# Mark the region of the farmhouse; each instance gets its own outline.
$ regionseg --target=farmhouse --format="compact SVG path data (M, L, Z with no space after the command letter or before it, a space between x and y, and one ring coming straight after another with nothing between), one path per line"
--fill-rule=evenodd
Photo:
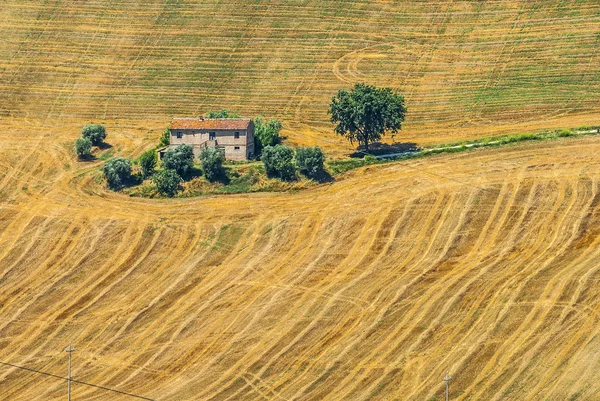
M195 157L197 157L202 149L208 147L215 147L223 151L227 160L246 160L254 157L254 126L252 120L248 118L214 119L205 119L201 117L199 118L177 118L173 119L169 127L170 135L170 145L164 148L158 149L160 159L168 149L183 144L192 145Z

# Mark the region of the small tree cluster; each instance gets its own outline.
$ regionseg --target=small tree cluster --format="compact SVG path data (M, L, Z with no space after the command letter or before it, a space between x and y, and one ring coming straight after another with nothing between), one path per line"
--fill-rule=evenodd
M164 169L176 171L180 176L184 176L188 174L193 167L193 163L194 155L192 146L183 144L174 148L168 149L165 153L162 159L162 165Z
M106 162L103 168L104 175L110 188L115 190L119 189L124 186L127 181L131 175L131 161L125 158L117 157L107 162Z
M187 175L193 167L193 162L194 158L193 149L190 145L183 144L176 147L168 149L162 158L162 169L154 173L152 178L158 192L163 195L173 197L178 191L183 180L181 177ZM154 168L156 164L155 160L148 155L144 156L147 152L140 158L140 162L143 172L146 164L146 169ZM154 165L151 161L154 160Z
M202 163L202 168L205 176L209 181L213 181L224 173L223 166L225 159L223 152L216 148L209 147L202 149L202 150L199 156Z
M294 152L292 148L282 145L277 145L273 146L267 146L263 149L261 159L263 161L266 173L270 177L275 177L284 180L291 180L295 178L295 168L293 162Z
M313 147L299 148L296 151L296 165L300 172L310 178L315 178L324 171L324 165L325 157L321 149L317 146Z
M78 157L82 159L90 158L92 154L92 146L101 146L103 142L107 135L104 126L97 124L87 124L82 130L81 138L80 136L75 142L75 150Z

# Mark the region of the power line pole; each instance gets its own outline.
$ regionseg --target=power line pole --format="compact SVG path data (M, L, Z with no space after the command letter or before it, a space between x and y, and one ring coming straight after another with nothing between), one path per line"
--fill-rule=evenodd
M446 388L446 401L450 400L449 399L449 383L452 379L452 376L449 375L449 372L447 372L447 373L443 380L445 382Z
M76 349L72 347L71 343L69 343L69 346L64 350L69 353L68 368L68 375L67 379L68 387L68 401L71 401L71 364L72 354L75 350Z

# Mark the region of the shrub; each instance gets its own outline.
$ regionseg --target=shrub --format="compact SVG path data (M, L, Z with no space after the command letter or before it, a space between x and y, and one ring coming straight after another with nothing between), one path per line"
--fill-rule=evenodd
M193 167L193 163L194 155L192 146L183 144L176 147L168 149L163 156L162 163L163 168L169 170L174 170L181 176L185 176Z
M200 154L200 158L202 163L202 167L205 176L209 181L213 181L220 176L223 172L223 168L222 166L225 159L223 152L215 148L209 147L202 150Z
M573 131L566 129L562 129L564 130L560 130L557 134L557 137L566 137L575 136L575 133L571 132Z
M89 158L91 155L92 143L90 139L88 138L83 137L79 137L75 142L75 150L79 158L83 159L85 158Z
M106 131L104 126L97 124L87 124L82 130L82 137L91 139L90 140L93 146L100 146L103 142L107 135Z
M160 194L172 197L176 194L179 189L182 180L175 170L167 170L163 169L158 171L154 174L152 178L157 190Z
M253 120L254 126L255 155L260 155L263 149L268 146L274 146L278 144L280 140L279 134L283 126L281 122L275 118L271 118L268 122L262 116L258 116Z
M292 161L294 154L294 152L292 148L282 145L277 145L275 146L268 146L263 149L261 160L263 161L266 173L270 177L276 177L285 180L291 180L295 178L295 169Z
M164 147L170 145L170 132L169 128L166 128L163 132L160 138L159 145L159 147Z
M117 157L105 163L103 170L106 179L109 187L113 189L120 189L131 176L131 161L125 158Z
M319 147L315 146L316 147L309 147L303 148L301 147L296 150L296 165L300 171L304 174L309 177L314 178L323 171L324 161L325 158L323 153Z
M157 161L157 155L155 150L151 149L145 152L139 157L139 161L142 172L143 177L146 178L152 175L155 169Z
M225 109L220 110L222 111L217 112L213 111L209 111L206 116L206 117L210 119L221 118L239 118L241 117L237 113L231 112Z

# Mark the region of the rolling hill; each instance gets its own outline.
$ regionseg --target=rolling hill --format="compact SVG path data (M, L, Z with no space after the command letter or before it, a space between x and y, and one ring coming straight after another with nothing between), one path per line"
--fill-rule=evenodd
M399 140L427 144L494 134L597 124L600 5L593 1L518 2L264 1L30 1L7 0L0 8L0 88L0 360L66 376L66 344L74 342L74 378L160 400L442 400L442 377L450 369L452 400L590 400L600 392L595 373L600 353L599 186L600 144L595 136L472 151L365 168L349 172L333 183L294 193L268 193L167 200L132 198L106 190L95 178L102 161L76 162L71 145L85 122L104 122L109 130L110 154L137 155L151 146L171 117L224 107L249 115L263 112L284 119L290 143L322 145L337 157L350 149L332 134L326 115L327 102L334 92L361 80L394 87L406 94L411 114ZM0 399L38 401L65 399L64 381L0 365ZM132 398L74 384L75 400L126 400Z

